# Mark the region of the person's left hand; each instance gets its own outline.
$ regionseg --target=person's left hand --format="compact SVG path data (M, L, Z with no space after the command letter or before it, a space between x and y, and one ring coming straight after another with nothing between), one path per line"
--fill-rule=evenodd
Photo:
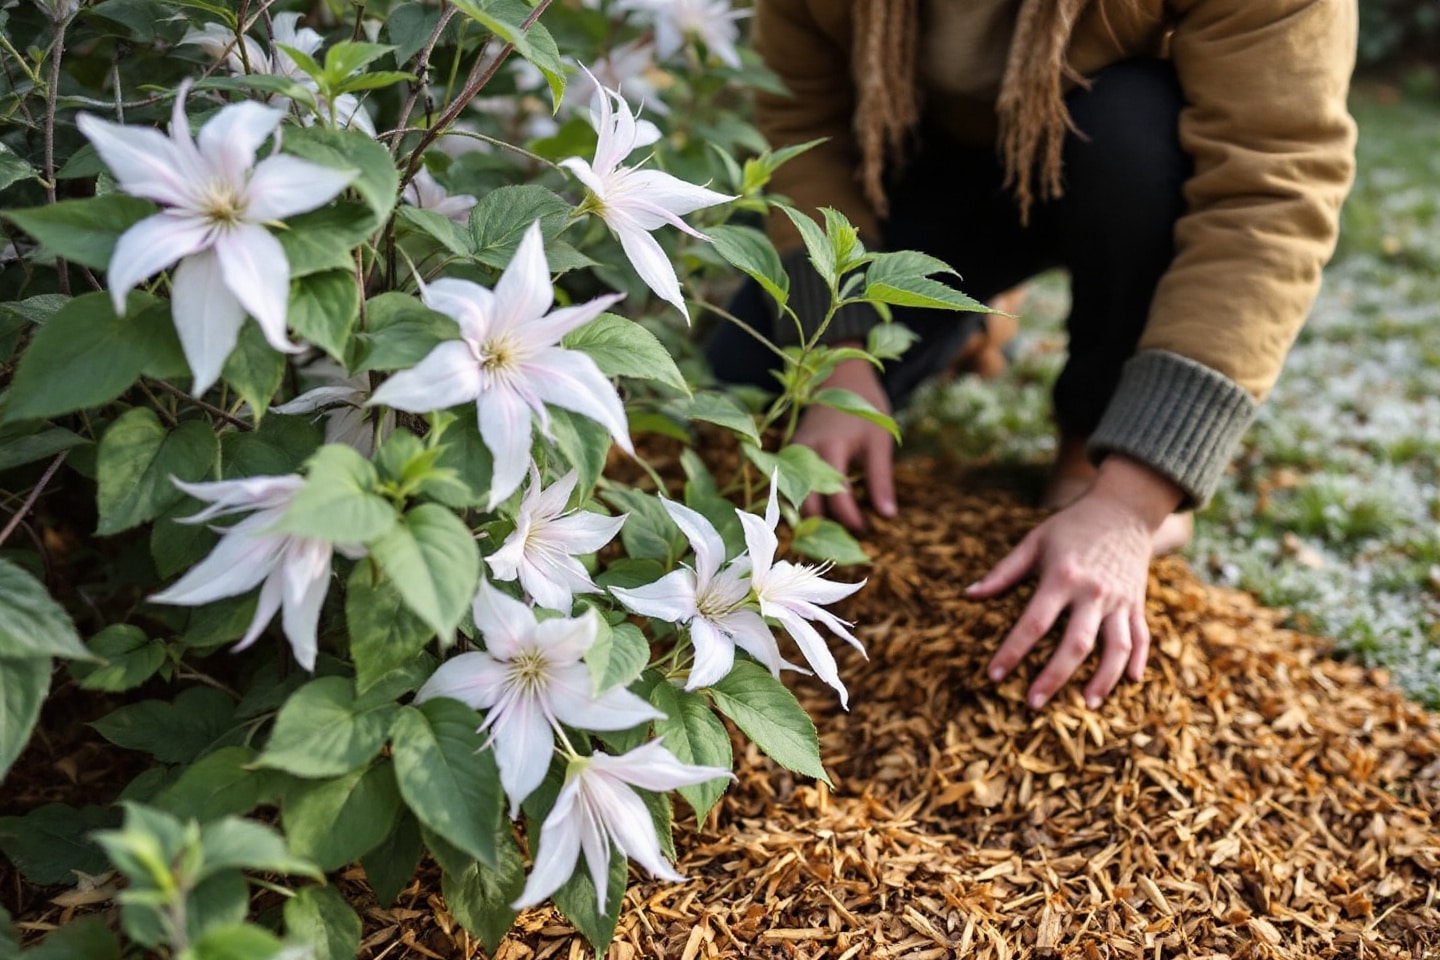
M989 673L993 680L1002 680L1044 636L1068 608L1070 618L1059 646L1030 688L1026 699L1032 709L1040 709L1070 678L1101 641L1100 661L1083 694L1089 707L1096 708L1126 673L1140 681L1149 653L1150 635L1144 611L1154 532L1184 497L1179 487L1137 462L1111 455L1104 463L1089 492L1036 527L1005 557L966 592L974 598L989 598L1008 590L1034 570L1040 581L1026 608L991 661Z

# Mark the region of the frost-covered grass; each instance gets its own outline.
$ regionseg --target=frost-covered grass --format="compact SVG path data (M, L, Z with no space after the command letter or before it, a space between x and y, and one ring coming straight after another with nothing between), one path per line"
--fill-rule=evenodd
M1288 609L1298 627L1337 638L1339 648L1391 671L1396 683L1431 705L1440 705L1440 103L1392 103L1363 90L1353 103L1361 127L1359 179L1344 216L1342 241L1314 311L1235 465L1209 507L1201 514L1189 558L1201 575L1252 591L1268 604ZM967 455L1010 462L1042 460L1054 449L1048 417L1048 388L1063 359L1062 318L1066 308L1064 277L1046 277L1032 287L1014 368L998 383L963 382L928 390L909 416L912 446L945 444Z

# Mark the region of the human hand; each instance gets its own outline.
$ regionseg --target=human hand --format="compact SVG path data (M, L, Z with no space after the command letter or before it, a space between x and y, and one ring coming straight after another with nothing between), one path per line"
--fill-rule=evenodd
M988 672L995 682L1005 678L1068 609L1070 618L1058 648L1029 689L1027 700L1032 709L1039 709L1064 685L1093 651L1099 639L1103 644L1098 665L1083 694L1088 707L1097 708L1127 671L1134 681L1142 678L1151 640L1144 609L1155 532L1183 498L1183 492L1168 480L1137 462L1113 455L1104 461L1094 484L1086 494L1036 527L979 581L966 591L971 597L990 598L1010 589L1032 570L1038 574L1039 582L1026 608L993 657Z
M821 405L811 405L803 414L793 441L809 447L820 457L844 475L855 462L863 465L870 502L881 516L892 517L897 513L893 479L893 438L884 428L854 415ZM824 386L847 389L861 396L882 413L890 414L889 401L874 367L863 359L852 358L841 361ZM801 507L805 516L828 514L855 533L863 531L865 524L860 507L848 485L846 490L826 497L813 493Z

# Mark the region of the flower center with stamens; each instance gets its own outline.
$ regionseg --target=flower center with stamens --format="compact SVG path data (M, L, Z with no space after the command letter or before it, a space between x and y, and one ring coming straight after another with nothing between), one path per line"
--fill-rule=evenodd
M218 225L232 225L239 222L245 210L246 204L244 198L228 183L223 180L212 180L203 190L200 203L201 210L206 217Z
M518 365L518 356L513 343L504 338L495 338L483 343L479 351L479 359L482 370L488 374L497 375L513 371Z
M531 649L523 652L511 660L509 673L511 681L522 688L526 694L538 694L547 686L549 662L541 650Z

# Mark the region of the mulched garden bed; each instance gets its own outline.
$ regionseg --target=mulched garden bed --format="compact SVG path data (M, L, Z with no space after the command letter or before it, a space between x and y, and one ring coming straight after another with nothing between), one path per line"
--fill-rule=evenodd
M1144 684L1126 683L1096 712L1069 689L1041 713L1027 710L1022 697L1043 655L997 688L983 676L988 658L1025 603L1027 589L992 603L967 600L963 591L1040 516L1008 494L933 459L908 459L899 464L903 515L870 534L870 584L839 612L858 623L870 658L841 654L852 707L845 713L830 690L802 677L792 684L816 720L836 789L795 779L740 742L740 779L703 825L685 824L676 834L687 884L634 884L609 958L818 958L1203 957L1440 957L1440 721L1386 685L1384 674L1326 658L1323 642L1281 627L1282 615L1239 593L1203 585L1177 559L1156 563L1149 597L1155 648ZM366 916L366 960L484 957L444 908L436 875L427 866L391 909L377 907L357 867L339 881ZM553 910L527 912L494 960L588 957L590 949Z

